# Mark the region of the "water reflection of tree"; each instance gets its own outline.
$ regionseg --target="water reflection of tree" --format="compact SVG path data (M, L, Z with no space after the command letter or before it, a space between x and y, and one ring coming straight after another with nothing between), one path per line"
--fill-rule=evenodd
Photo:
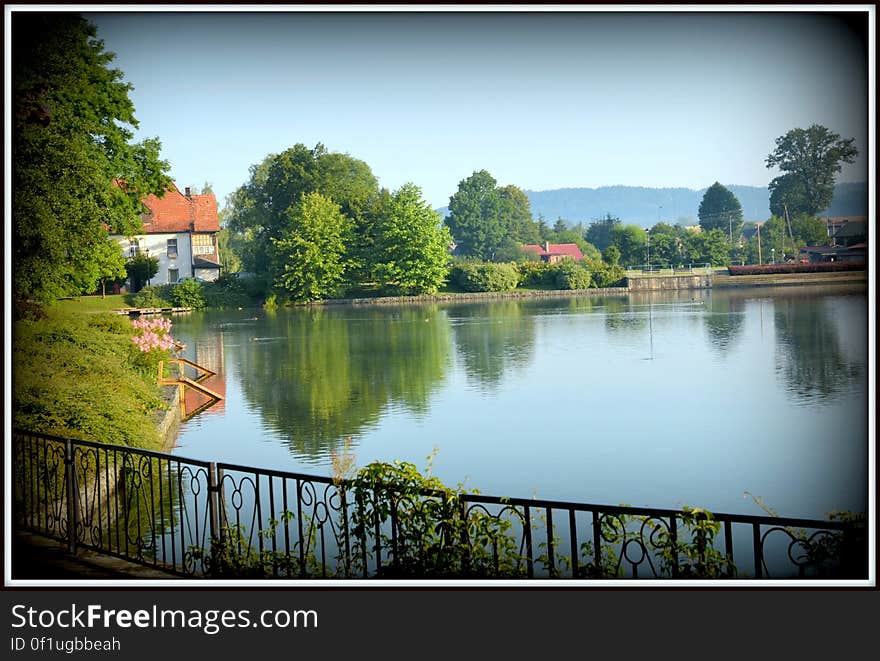
M443 380L451 353L448 321L435 307L403 308L309 309L287 311L271 316L259 331L264 337L241 336L238 359L242 389L245 397L259 409L265 424L285 438L295 453L315 457L340 446L345 437L354 436L376 421L389 406L398 405L417 413L427 410L430 396Z
M722 353L727 353L735 344L741 335L745 319L745 299L714 292L705 299L706 312L703 316L704 326L711 345Z
M820 297L795 299L777 299L774 303L774 319L777 341L777 372L783 376L787 389L803 401L819 401L832 398L843 390L852 379L859 378L862 372L860 365L847 360L841 348L837 329Z
M608 299L606 303L605 325L607 330L619 333L625 331L640 332L648 329L650 320L649 300L646 295L644 303L637 303L632 299Z
M524 308L524 303L517 301L496 301L488 303L478 303L448 307L448 312L453 321L455 345L458 354L463 360L467 375L484 387L494 387L500 383L505 372L513 368L520 368L528 365L532 357L535 340L535 310Z

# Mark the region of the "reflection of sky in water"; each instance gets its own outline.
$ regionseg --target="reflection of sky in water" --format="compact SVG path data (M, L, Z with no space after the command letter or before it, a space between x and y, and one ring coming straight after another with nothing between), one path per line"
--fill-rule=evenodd
M433 472L449 484L461 482L484 493L664 507L698 505L719 511L762 514L743 494L747 489L785 516L822 516L830 509L865 509L867 389L866 297L715 291L627 298L532 301L400 309L327 309L307 323L295 319L303 310L279 311L274 318L241 323L254 312L197 314L176 323L175 332L185 340L210 335L223 344L227 397L222 415L203 414L184 424L177 452L183 456L324 474L330 473L329 453L351 435L358 467L375 460L406 460L422 467L434 447ZM794 378L821 380L815 384L791 383Z

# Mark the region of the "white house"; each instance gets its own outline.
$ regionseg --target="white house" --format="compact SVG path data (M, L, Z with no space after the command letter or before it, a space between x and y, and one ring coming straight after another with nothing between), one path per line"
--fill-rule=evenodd
M159 258L159 270L150 282L155 285L178 282L188 277L212 282L220 276L220 265L217 235L220 230L216 197L212 194L191 194L189 187L182 194L173 183L162 198L152 195L143 200L149 211L141 217L142 229L140 234L128 237L116 235L112 237L119 242L126 257L142 253Z

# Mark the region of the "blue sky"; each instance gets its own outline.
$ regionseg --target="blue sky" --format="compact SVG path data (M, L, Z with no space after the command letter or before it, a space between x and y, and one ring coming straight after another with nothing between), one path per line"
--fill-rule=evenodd
M715 182L764 186L778 173L764 166L776 138L792 128L818 123L854 140L862 156L839 175L838 182L867 180L868 66L865 48L842 21L813 13L601 13L569 9L565 12L298 12L139 12L87 13L130 84L139 124L138 137L158 137L180 188L211 182L220 200L248 180L248 166L297 143L317 143L367 162L382 185L392 190L411 180L434 207L445 206L461 180L486 168L501 184L533 190L614 185L703 188Z

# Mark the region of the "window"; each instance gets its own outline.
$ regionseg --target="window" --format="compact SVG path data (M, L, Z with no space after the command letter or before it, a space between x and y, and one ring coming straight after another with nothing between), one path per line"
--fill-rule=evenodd
M130 244L129 253L130 257L134 257L140 253L139 245L139 240L135 238L130 240Z
M179 280L179 268L168 268L168 284L176 284Z
M195 234L192 236L193 252L194 255L210 255L215 253L215 249L212 236L208 234Z
M172 239L167 239L167 256L170 258L176 258L178 254L177 239L176 238Z

